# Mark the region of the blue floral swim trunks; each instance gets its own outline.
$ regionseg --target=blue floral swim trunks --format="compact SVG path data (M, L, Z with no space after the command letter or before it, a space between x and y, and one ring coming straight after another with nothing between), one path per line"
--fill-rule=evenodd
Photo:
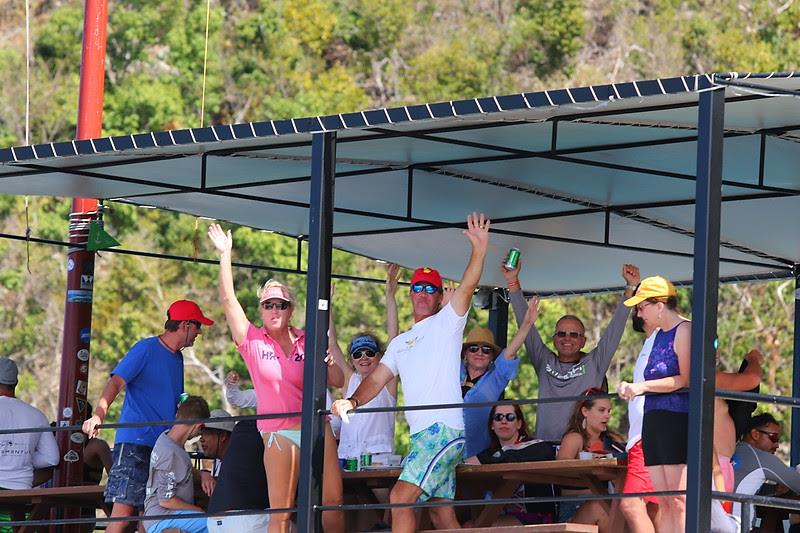
M465 442L464 431L453 429L441 423L437 423L411 436L411 450L407 458L401 475L399 479L418 486L422 489L423 493L420 497L421 502L431 498L454 499L456 487L455 467L462 462Z

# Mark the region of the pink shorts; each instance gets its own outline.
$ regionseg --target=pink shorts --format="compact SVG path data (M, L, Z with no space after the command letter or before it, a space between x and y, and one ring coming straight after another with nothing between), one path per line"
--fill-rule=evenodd
M718 459L720 468L724 479L725 486L723 491L730 492L734 492L734 470L729 456L718 455Z
M644 463L644 457L641 439L628 452L627 470L622 493L627 494L653 492L655 491L647 468ZM658 503L657 497L648 496L644 498L647 503Z

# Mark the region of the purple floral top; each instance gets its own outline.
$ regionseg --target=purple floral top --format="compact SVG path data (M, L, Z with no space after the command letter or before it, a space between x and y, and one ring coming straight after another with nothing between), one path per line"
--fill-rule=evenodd
M668 331L658 331L644 373L645 381L654 380L679 375L680 371L679 361L674 349L674 338L680 323ZM665 410L683 413L688 413L689 404L688 399L688 393L666 393L664 394L650 394L645 397L644 413L655 410Z

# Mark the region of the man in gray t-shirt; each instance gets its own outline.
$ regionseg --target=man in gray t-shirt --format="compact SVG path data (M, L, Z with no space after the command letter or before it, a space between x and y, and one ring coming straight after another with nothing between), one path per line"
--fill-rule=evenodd
M193 504L194 500L193 475L190 457L184 449L186 441L200 434L204 424L177 424L159 436L151 453L148 479L145 500L145 516L196 513L203 513L203 509ZM143 522L148 533L159 533L166 528L176 528L189 533L207 533L207 518L174 519L148 520ZM191 396L178 407L176 419L201 419L210 417L208 405L201 397Z
M595 348L587 353L581 351L586 342L584 325L576 316L566 315L560 318L552 338L557 353L549 349L544 343L536 327L532 327L525 340L525 346L538 377L539 387L538 398L549 398L578 396L591 387L600 387L622 336L630 311L622 302L633 295L640 278L639 270L635 265L625 264L622 269L622 275L626 283L626 289L609 325ZM575 402L539 403L537 410L535 438L551 441L560 441L566 430ZM524 319L527 306L518 278L520 266L513 270L502 267L508 286L511 302L518 324Z

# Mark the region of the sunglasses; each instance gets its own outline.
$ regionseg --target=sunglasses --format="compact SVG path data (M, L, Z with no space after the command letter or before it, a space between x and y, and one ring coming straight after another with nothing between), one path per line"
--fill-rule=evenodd
M275 302L262 302L261 307L266 310L270 310L274 309L285 310L289 308L289 303L287 302L273 303Z
M411 285L411 291L418 294L424 291L428 294L434 294L438 293L440 289L432 285L418 283Z
M756 430L757 431L763 434L768 436L769 440L774 443L778 443L780 435L778 432L769 432L761 429L755 428Z
M485 355L492 355L494 351L491 347L483 345L469 345L467 348L467 352L475 354L481 352Z
M495 413L493 417L494 422L495 421L501 421L505 419L509 422L513 422L517 419L517 415L514 413Z
M555 337L562 338L567 337L567 336L571 338L579 338L583 336L584 335L580 332L574 331L557 331L554 335Z
M202 325L199 321L193 320L188 320L187 322L190 324L195 326L197 330L201 329Z
M360 349L351 354L351 357L356 360L362 358L360 357L365 356L369 358L373 358L377 355L375 351L367 349Z

